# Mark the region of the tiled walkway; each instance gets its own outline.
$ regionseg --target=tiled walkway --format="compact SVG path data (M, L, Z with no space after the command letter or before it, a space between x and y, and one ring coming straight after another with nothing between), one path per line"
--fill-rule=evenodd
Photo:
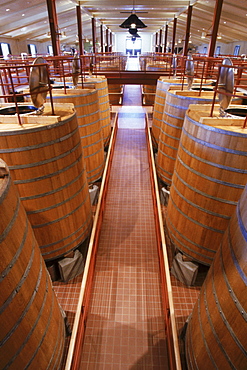
M91 303L87 321L86 332L82 354L81 369L120 370L168 369L167 363L166 346L160 291L160 281L151 189L148 164L146 140L144 128L144 112L140 106L128 108L124 105L120 110L118 131L104 217L96 263ZM133 95L133 85L129 87Z

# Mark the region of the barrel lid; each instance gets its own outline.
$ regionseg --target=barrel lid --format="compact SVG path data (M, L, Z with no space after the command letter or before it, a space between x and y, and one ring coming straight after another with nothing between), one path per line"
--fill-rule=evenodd
M1 159L0 160L0 177L1 179L9 175L9 170L5 162Z
M2 202L5 197L6 193L7 189L8 191L9 177L9 169L6 163L0 158L0 203Z
M225 58L222 63L222 65L220 69L220 73L218 86L219 94L218 92L218 97L220 105L221 110L223 111L228 108L229 105L231 101L234 88L234 72L233 68L225 67L223 66L233 66L233 64L230 58ZM223 93L226 93L230 95L226 95Z
M31 99L35 107L40 108L42 107L45 101L47 95L48 87L48 81L49 81L47 69L45 65L46 64L47 64L43 57L37 57L34 61L32 67L30 71L29 83L29 87L31 95Z
M73 59L72 66L72 78L74 87L75 87L79 84L78 83L80 72L80 60L77 52L76 52Z

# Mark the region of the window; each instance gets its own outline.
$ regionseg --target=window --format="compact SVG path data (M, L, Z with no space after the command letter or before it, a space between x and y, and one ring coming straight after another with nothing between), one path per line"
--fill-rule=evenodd
M236 45L234 49L234 56L238 56L240 51L240 45Z
M11 53L10 45L7 43L0 43L0 52L1 56L5 59L8 59L8 57Z
M221 47L219 46L216 47L216 51L215 55L217 56L221 55L220 54Z
M32 44L28 44L28 53L32 55L34 57L36 56L37 52L37 50L36 45Z
M53 55L53 49L52 45L48 45L47 47L48 53L49 55Z
M141 54L142 43L142 39L140 38L138 38L131 36L127 37L126 38L126 53L127 55L136 56L140 54Z

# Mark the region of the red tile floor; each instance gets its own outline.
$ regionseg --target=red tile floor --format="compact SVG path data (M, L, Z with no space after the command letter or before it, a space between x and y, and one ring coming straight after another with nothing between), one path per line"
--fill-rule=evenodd
M140 86L125 86L124 106L115 109L119 111L119 127L113 161L105 212L97 257L91 301L81 362L81 369L131 370L146 369L168 369L166 349L166 342L160 292L160 281L158 257L157 253L150 179L147 157L147 149L144 128L144 113L150 109L141 107L141 95ZM195 287L189 288L172 277L173 292L177 327L179 334L192 309L200 289L200 281ZM76 298L79 293L80 285L80 276L66 284L56 283L54 288L72 326L76 306ZM170 261L172 260L172 247L167 238L167 242ZM137 105L134 105L137 98Z
M116 142L103 222L95 268L95 274L92 292L92 298L88 318L81 362L81 369L168 369L167 360L165 331L160 292L160 280L150 179L147 152L146 138L144 129L145 117L144 111L141 106L134 109L123 107L119 113L119 128Z

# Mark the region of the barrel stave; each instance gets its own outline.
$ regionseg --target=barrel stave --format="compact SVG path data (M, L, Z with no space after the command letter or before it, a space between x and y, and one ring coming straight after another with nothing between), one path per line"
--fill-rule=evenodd
M4 215L0 224L0 287L1 291L0 302L0 324L1 328L0 337L0 368L21 369L28 368L49 368L49 366L59 369L62 359L65 340L65 328L61 310L52 287L50 278L33 232L15 186L8 175L4 179L0 179L0 214Z
M189 320L188 327L186 334L186 357L189 370L198 368L204 370L214 367L221 369L246 369L247 365L247 358L246 354L247 348L246 338L247 316L247 303L246 286L247 266L246 262L247 252L247 235L246 231L247 219L246 207L247 195L247 188L245 188L222 239L222 243L219 247L212 265L203 284L198 300L194 307L192 314Z

